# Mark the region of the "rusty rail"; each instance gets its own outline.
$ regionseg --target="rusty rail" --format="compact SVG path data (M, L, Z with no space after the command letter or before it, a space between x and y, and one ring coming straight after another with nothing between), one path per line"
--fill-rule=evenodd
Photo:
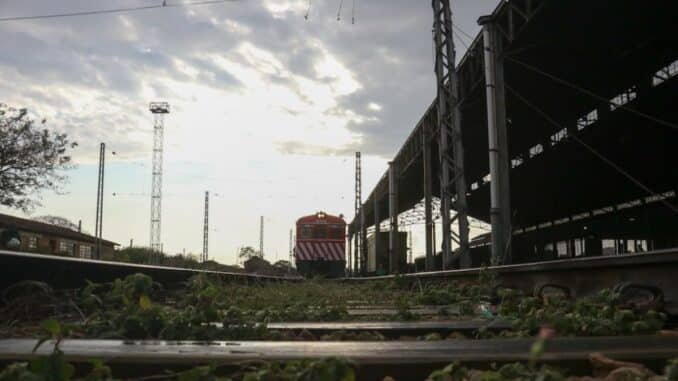
M400 276L406 279L417 280L426 282L455 280L464 281L477 281L481 271L491 271L496 273L499 282L502 286L520 289L527 294L532 294L545 285L557 285L567 288L572 297L584 296L605 288L613 288L625 284L643 285L661 290L664 295L665 308L672 314L678 314L678 282L674 274L678 274L678 249L672 249L627 255L577 258L551 261L489 267L484 270L480 268L404 274ZM360 282L393 279L394 275L357 278L345 278L340 281L346 282Z
M211 363L238 366L244 362L277 361L335 357L346 358L358 366L358 379L379 379L387 375L395 375L399 379L424 379L431 371L454 361L460 361L467 365L486 369L490 363L504 363L529 360L533 339L450 340L442 341L330 342L214 342L207 343L185 342L100 340L69 340L63 340L60 346L68 361L81 365L94 358L100 359L112 367L117 377L137 376L170 369L177 370L197 365ZM667 360L678 356L678 341L673 337L651 336L631 336L633 337L557 338L548 341L540 361L549 364L562 366L574 374L590 373L589 354L597 351L616 360L642 362L651 367L658 368ZM0 339L0 363L30 360L40 355L47 355L51 350L52 345L47 343L40 347L36 353L31 352L37 340L27 339Z

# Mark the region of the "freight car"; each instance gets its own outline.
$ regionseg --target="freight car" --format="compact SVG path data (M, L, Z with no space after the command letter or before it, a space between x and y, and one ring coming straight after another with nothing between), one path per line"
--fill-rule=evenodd
M344 276L346 262L345 257L345 240L346 224L342 215L334 216L321 212L299 218L296 224L296 239L294 253L296 267L299 274L305 277L322 276L331 278Z

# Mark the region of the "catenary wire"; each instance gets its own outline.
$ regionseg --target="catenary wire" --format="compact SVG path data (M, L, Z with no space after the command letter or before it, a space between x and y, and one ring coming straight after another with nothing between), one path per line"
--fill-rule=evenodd
M465 36L470 39L471 42L475 40L475 38L456 25L457 24L453 22L452 25L454 29L455 29Z
M341 14L343 6L343 0L340 0L340 1L337 14L337 21L340 21L341 19Z
M15 21L30 20L56 18L95 15L110 14L130 12L172 7L181 7L218 4L238 1L240 0L198 0L200 1L195 1L176 3L168 3L164 2L160 4L132 7L106 9L61 13L38 15L4 17L0 18L0 22Z
M678 130L678 125L669 121L664 120L657 117L640 111L626 105L619 105L600 95L590 90L561 78L520 60L510 55L504 55L504 58L524 67L525 68L544 76L563 85L584 93L589 96L613 106L647 119L661 125ZM473 41L476 39L454 23L451 25L461 34ZM455 33L461 42L461 36L457 33Z
M605 163L621 174L637 186L651 196L657 196L657 193L644 184L618 165L604 155L575 135L570 135L571 138ZM538 107L528 100L507 84L505 84L505 88L510 92L518 99L558 129L563 129L564 127ZM678 215L678 208L664 199L659 200L666 206Z
M305 20L308 20L310 12L311 6L311 0L308 0L308 4L306 12L304 16Z
M457 33L453 33L453 35L457 37L457 39L466 50L467 52L469 49L469 45L461 38L460 37Z
M597 94L592 91L587 89L549 73L534 66L526 63L506 54L504 58L521 66L527 69L537 73L563 85L579 91L591 97L615 107L637 115L661 125L678 130L678 125L676 124L645 113L626 105L620 105L615 103L604 97Z

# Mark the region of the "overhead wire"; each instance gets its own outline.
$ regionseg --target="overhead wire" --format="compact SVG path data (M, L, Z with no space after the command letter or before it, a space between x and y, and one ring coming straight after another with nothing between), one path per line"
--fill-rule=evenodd
M666 127L678 130L678 124L673 123L645 113L624 104L620 105L583 87L563 79L538 68L532 65L526 63L506 54L504 58L521 66L527 69L537 73L563 85L579 91L589 96L612 106L626 111L632 113Z
M609 99L581 86L561 78L553 74L547 72L532 65L526 63L510 55L504 55L504 58L517 64L522 66L527 69L546 77L561 84L581 92L593 98L618 108L647 119L663 126L678 130L678 124L667 121L625 105L620 105L613 102ZM475 38L454 23L452 23L453 29L457 30L459 33L455 33L461 42L461 34L474 42Z
M308 20L310 12L311 6L311 0L308 0L308 4L306 12L304 16L305 20Z
M464 42L464 40L460 38L460 37L457 33L453 33L453 35L457 37L457 39L464 47L468 52L469 46L468 44Z
M457 24L453 22L452 25L452 27L471 40L471 42L475 40L475 37L472 36L456 25Z
M1 17L0 22L29 20L71 17L94 15L110 14L131 12L162 8L179 7L220 4L225 3L238 1L240 0L199 0L176 3L168 3L165 1L159 4L132 7L116 8L62 13L37 15Z
M528 69L538 73L550 79L569 87L582 92L596 99L640 116L657 123L674 129L678 129L678 125L672 123L642 112L624 105L619 105L587 89L565 80L531 65L527 64L508 55L503 57ZM621 174L638 187L651 196L655 197L658 194L644 184L618 165L594 148L575 135L571 135L570 137L605 163ZM507 84L505 84L506 89L511 92L514 96L556 127L562 130L563 126ZM664 205L677 214L678 214L678 207L669 202L664 199L659 199ZM453 24L453 28L457 30L470 39L476 40L460 28ZM457 37L461 40L460 36L457 33Z
M653 197L659 195L632 175L594 148L575 135L569 135L572 139L589 151L595 156L621 174L641 189ZM519 100L530 108L551 124L561 130L565 127L551 117L545 112L524 97L510 86L505 84L505 88L515 96ZM678 215L678 207L677 207L664 199L659 199L662 203Z
M343 6L343 4L344 0L340 0L339 6L337 14L337 21L340 21L341 19L341 14Z

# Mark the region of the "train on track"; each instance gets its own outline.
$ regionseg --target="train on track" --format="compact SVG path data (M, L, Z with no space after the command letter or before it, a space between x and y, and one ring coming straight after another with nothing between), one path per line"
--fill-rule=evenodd
M299 218L296 223L296 236L294 252L294 256L298 273L305 277L321 276L330 278L343 277L346 265L345 250L346 223L342 215L334 216L321 211L314 214Z

